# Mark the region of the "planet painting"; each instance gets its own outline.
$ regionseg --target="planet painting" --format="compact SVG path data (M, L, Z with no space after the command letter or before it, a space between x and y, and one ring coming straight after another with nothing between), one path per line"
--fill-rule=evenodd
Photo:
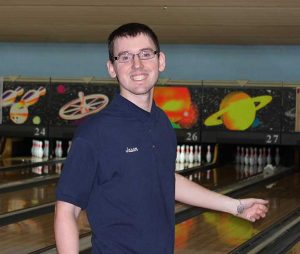
M272 96L266 95L258 96L253 98L246 93L241 91L235 91L226 95L223 99L220 104L220 111L216 112L211 115L204 121L204 125L209 126L214 126L223 124L227 129L232 130L237 130L242 131L247 129L252 126L256 119L256 112L264 107L272 101Z
M27 119L29 115L28 108L24 103L18 102L13 104L10 109L10 119L16 124L24 124Z
M193 104L192 97L190 91L187 87L155 87L154 92L154 100L157 106L161 108L167 115L172 124L173 128L180 129L180 128L187 129L191 128L197 123L199 114L197 105Z

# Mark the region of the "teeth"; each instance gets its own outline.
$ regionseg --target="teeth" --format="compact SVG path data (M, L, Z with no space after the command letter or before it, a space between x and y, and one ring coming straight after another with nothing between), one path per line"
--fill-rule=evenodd
M137 76L132 76L132 79L136 81L140 81L144 79L145 79L146 76L144 75L135 75Z

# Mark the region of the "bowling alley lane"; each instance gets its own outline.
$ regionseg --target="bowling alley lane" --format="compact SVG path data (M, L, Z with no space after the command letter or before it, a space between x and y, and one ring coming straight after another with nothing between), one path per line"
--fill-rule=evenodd
M27 184L32 184L41 182L46 181L57 180L62 169L62 162L56 162L58 163L49 164L34 166L27 166L15 168L13 169L9 168L0 170L0 191L5 191L9 188L20 187L24 186Z
M43 203L52 202L55 200L55 184L59 176L59 172L57 172L57 165L61 163L56 163L51 166L45 165L43 166L42 171L38 171L41 166L29 168L24 168L17 170L5 172L1 172L0 189L4 186L6 182L10 182L10 184L17 182L22 188L18 190L14 190L3 193L0 192L0 200L2 204L0 210L0 214L18 209L22 209L43 204ZM250 170L239 165L228 165L226 166L218 167L208 170L202 170L199 167L188 176L188 178L205 186L211 189L220 189L234 183L236 184L240 181L244 181L262 173L257 170ZM29 180L39 179L43 176L46 180L46 177L51 176L58 176L51 182L39 183L39 186L22 186L22 181ZM176 206L176 212L184 210L184 206L178 203ZM47 167L47 172L45 171L45 167Z
M37 241L33 240L30 245L26 240L25 246L32 246L27 248L32 248L33 251L42 248L46 248L54 244L53 227L53 212L32 218L27 218L11 224L0 227L1 232L8 231L8 234L1 238L0 245L6 244L8 249L9 244L5 241L9 241L12 248L11 252L7 251L7 253L28 253L26 252L14 252L16 247L11 241L23 244L23 239L26 238L27 231L23 229L24 227L29 230L31 226L37 228L40 233ZM23 209L53 202L55 199L55 192L56 182L51 183L45 183L34 186L25 186L24 188L13 191L8 191L0 194L1 208L0 216L3 213L7 213L14 210ZM239 181L245 181L256 175L245 174L245 172L241 175L241 167L229 166L213 168L210 171L204 170L193 171L192 178L188 175L187 177L208 187L214 189L223 187ZM85 229L89 228L85 217L81 218L81 224L85 224ZM19 230L17 234L13 233L17 229ZM182 205L178 203L176 207L181 206ZM46 238L42 240L42 234ZM88 230L83 232L90 232Z
M228 214L217 212L207 211L197 216L176 225L175 254L212 253L228 253L240 245L249 240L254 236L267 228L296 209L300 207L300 174L299 172L286 176L275 182L260 186L255 189L244 196L238 198L251 197L258 197L270 200L269 208L269 212L267 217L254 223L249 222Z
M0 208L0 215L7 213L40 205L55 201L55 189L56 183L45 183L45 184L34 186L29 187L31 188L26 188L19 190L2 193L0 193L0 201L1 205Z
M198 170L192 171L190 175L186 175L187 178L208 188L222 193L227 194L233 191L240 189L257 182L264 180L267 176L263 174L263 169L256 167L250 168L250 167L238 164L228 164L226 165L212 168L207 170L198 168ZM177 203L175 209L176 213L183 212L189 208L189 206L183 204ZM291 171L291 168L286 168L282 167L277 169L277 173Z
M0 227L0 238L1 254L9 254L16 253L21 254L30 253L47 247L55 244L54 234L53 229L53 213L49 213L38 217L28 219L15 223ZM90 231L89 225L86 218L86 214L82 212L79 218L79 229L80 235L84 234Z
M0 210L0 214L2 214L18 210L37 206L55 201L55 193L56 181L52 182L47 182L34 186L23 187L22 189L14 190L8 192L0 193L0 199L1 205ZM220 167L205 171L197 171L191 175L193 178L192 180L197 182L206 187L213 189L222 187L230 184L234 182L236 183L237 173L235 166L226 166L224 167ZM6 173L0 172L2 178L2 182L15 181L21 182L26 179L32 179L51 174L55 174L55 164L48 174L42 173L42 175L34 173L34 167ZM182 204L176 204L176 211L182 210ZM239 177L239 179L246 179L245 175L244 178ZM246 176L250 177L250 174Z
M0 182L0 225L6 225L10 223L49 212L54 210L55 190L56 183L59 177L62 166L62 162L52 163L53 162L35 166L29 166L13 168L1 169L0 174L1 179Z

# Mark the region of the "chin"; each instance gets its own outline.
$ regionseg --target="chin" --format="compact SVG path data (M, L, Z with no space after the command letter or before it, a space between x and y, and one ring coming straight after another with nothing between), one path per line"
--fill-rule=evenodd
M145 95L151 92L151 89L147 89L149 90L138 90L132 91L133 94L138 95Z

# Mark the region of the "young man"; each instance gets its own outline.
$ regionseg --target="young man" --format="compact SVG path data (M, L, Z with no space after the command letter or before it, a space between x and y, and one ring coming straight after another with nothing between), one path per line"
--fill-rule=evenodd
M108 39L109 59L107 66L110 76L118 80L120 87L120 91L108 107L88 120L76 133L71 150L65 164L57 190L57 199L55 219L55 231L58 253L78 253L78 239L77 218L82 209L86 209L93 234L92 241L93 248L92 253L111 254L173 254L174 236L174 210L175 200L196 206L227 212L245 219L252 221L265 217L267 210L267 201L259 199L245 199L237 200L208 190L190 181L174 172L176 155L176 138L173 130L166 116L153 102L153 89L161 72L165 69L165 55L160 50L158 39L150 28L142 24L131 23L122 26L115 30Z

